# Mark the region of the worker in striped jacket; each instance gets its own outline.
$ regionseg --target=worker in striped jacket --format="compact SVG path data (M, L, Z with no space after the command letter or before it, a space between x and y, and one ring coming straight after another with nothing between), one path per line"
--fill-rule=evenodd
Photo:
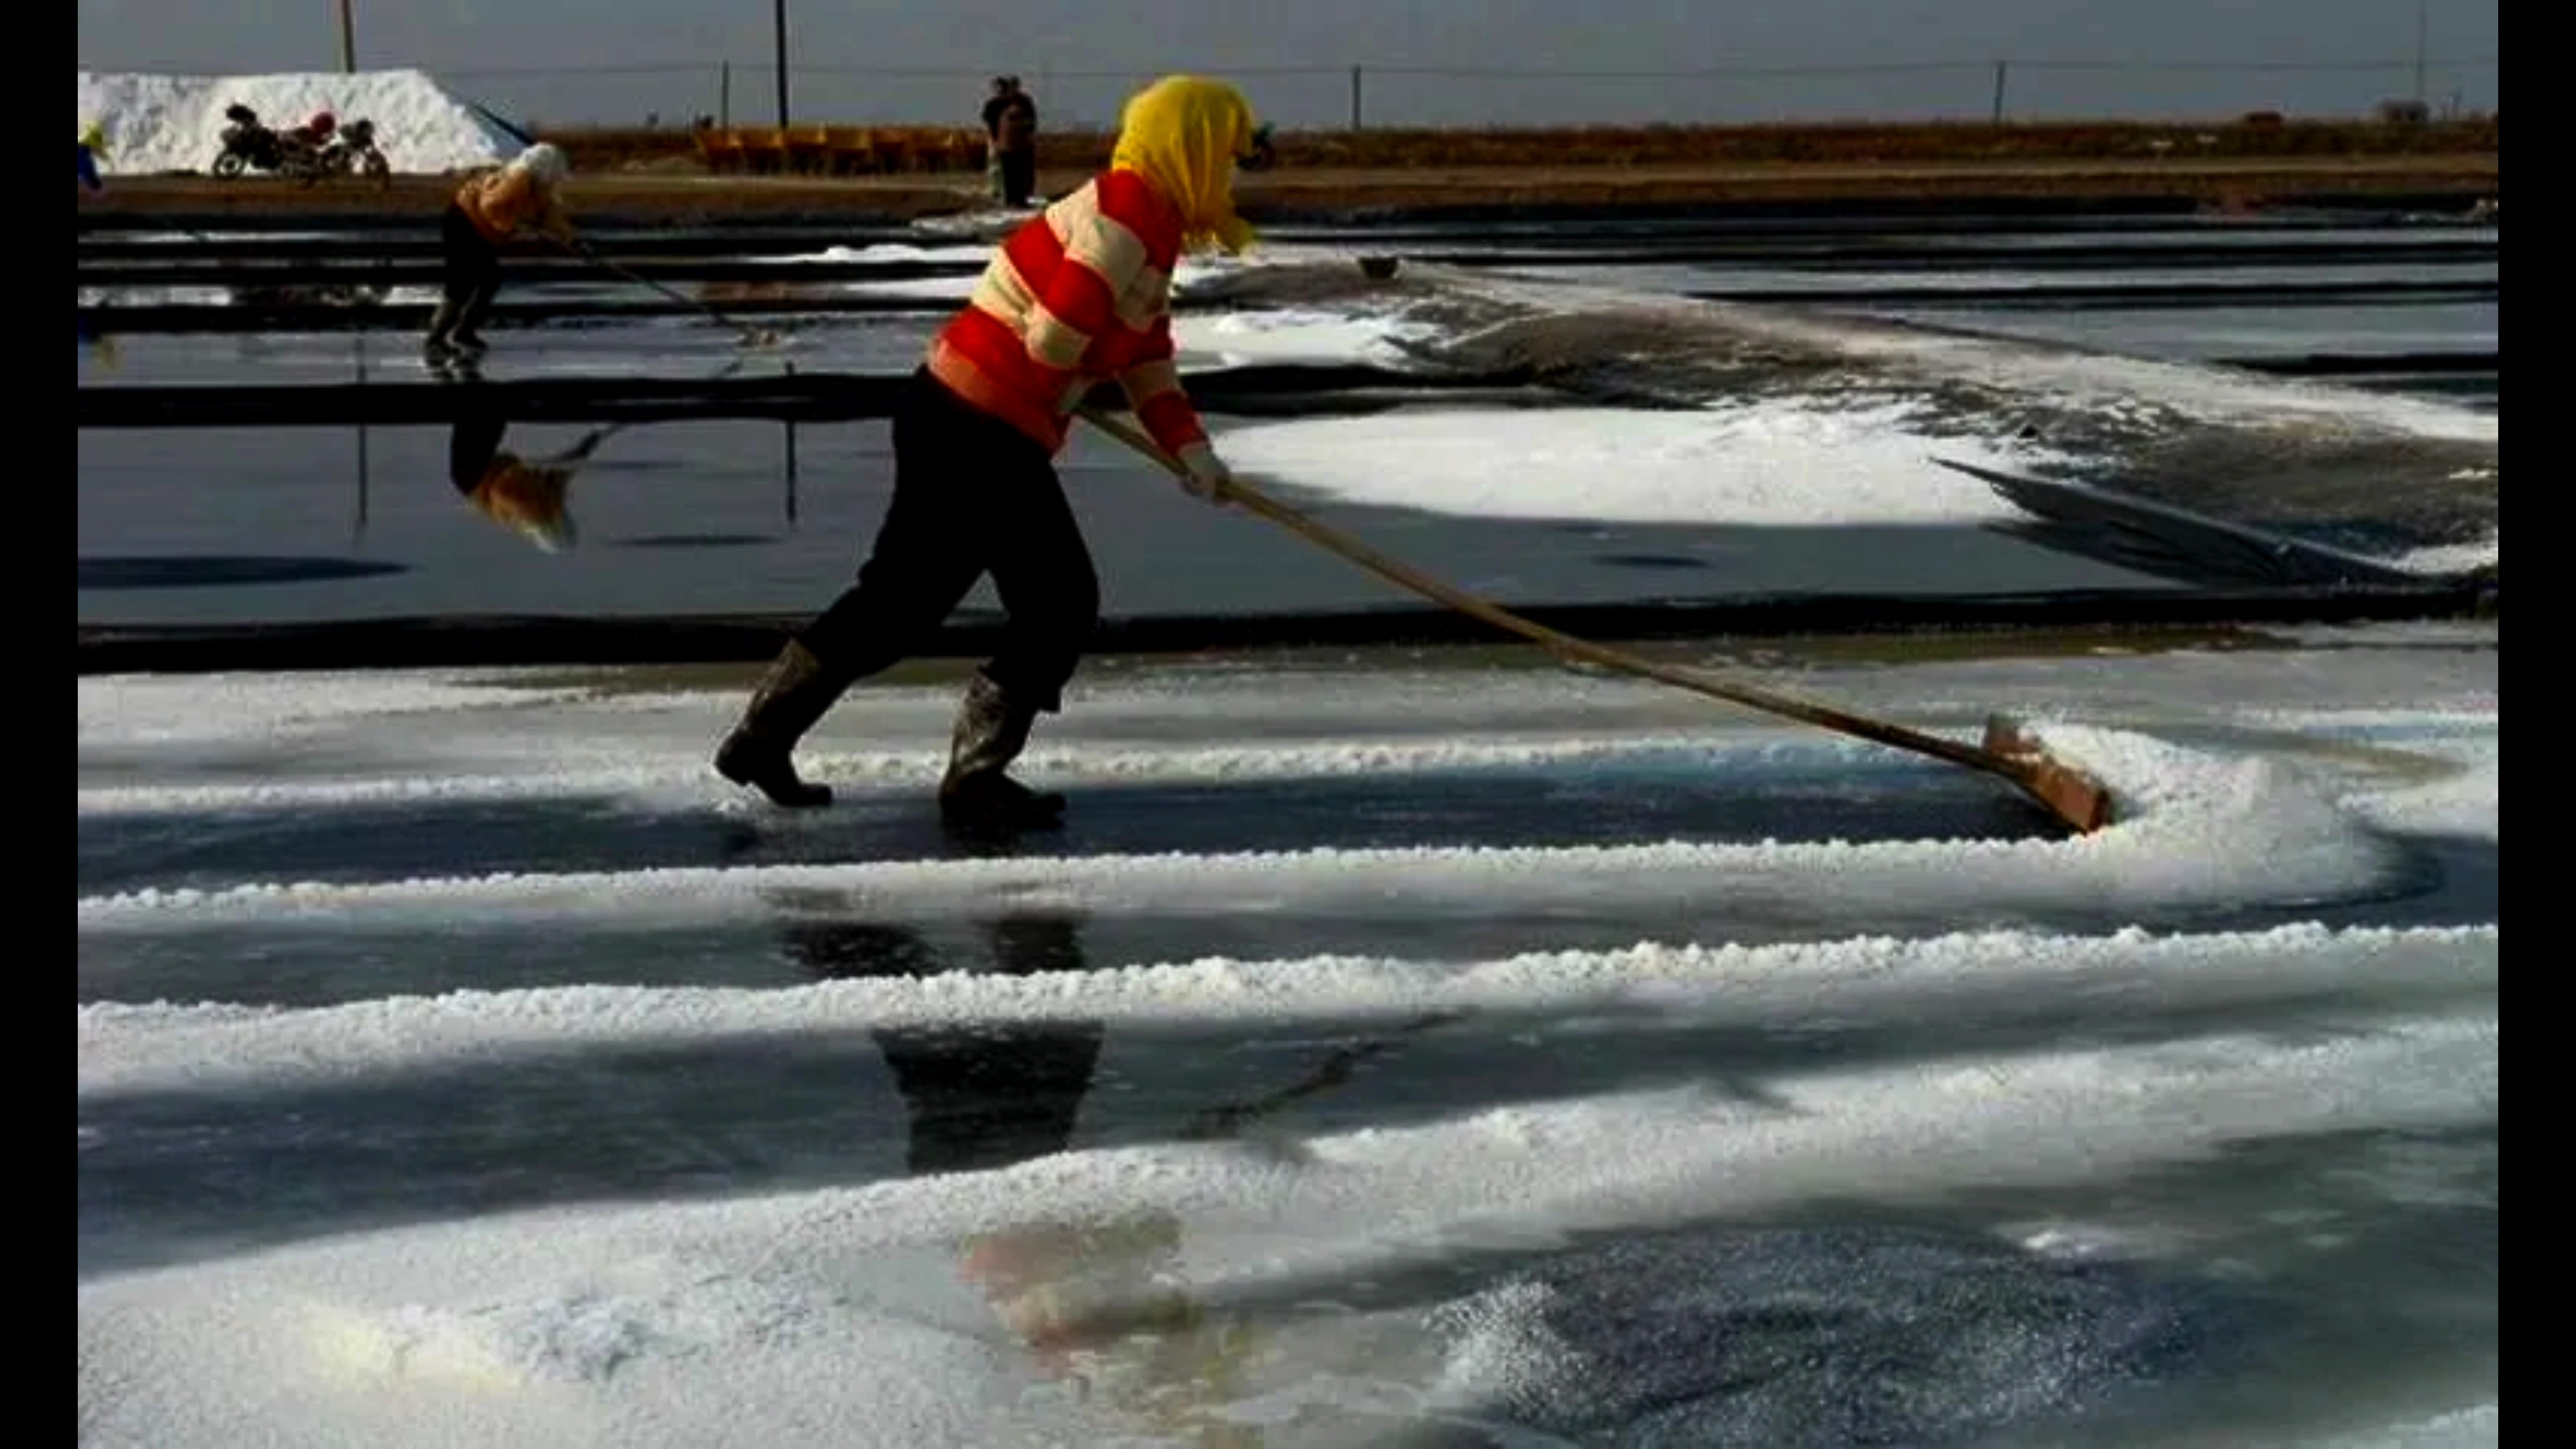
M1004 773L1024 747L1037 714L1055 712L1097 618L1099 590L1090 555L1053 467L1074 410L1093 386L1115 378L1153 438L1185 465L1188 492L1221 503L1229 476L1177 379L1169 309L1170 276L1183 252L1243 249L1251 232L1233 210L1232 172L1267 157L1266 137L1239 91L1210 79L1163 78L1129 100L1110 168L1017 229L997 251L967 306L938 334L899 402L892 423L896 475L892 501L857 581L784 647L714 759L719 773L788 807L828 804L829 789L800 779L789 758L795 744L850 685L910 656L989 571L1008 616L1000 648L971 680L955 727L939 801L951 822L1019 828L1054 823L1063 797L1029 790Z

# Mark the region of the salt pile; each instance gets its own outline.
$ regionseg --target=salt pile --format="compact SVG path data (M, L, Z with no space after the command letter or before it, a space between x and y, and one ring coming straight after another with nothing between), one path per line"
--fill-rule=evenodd
M78 72L78 118L105 126L109 153L102 168L111 174L134 175L206 172L221 149L227 107L246 105L266 124L281 129L299 124L317 111L330 110L343 124L363 117L375 122L376 144L395 173L436 174L490 164L515 154L521 143L416 69L369 72L217 76Z
M1423 410L1369 417L1266 423L1226 430L1223 442L1232 463L1344 501L1474 517L1741 526L1976 525L2016 518L2019 511L1981 483L1950 475L1926 461L1935 451L2007 470L2059 459L2043 449L2005 439L1964 438L1928 431L1907 406L1818 406L1796 400L1769 400L1678 412L1647 412L1621 409ZM1236 340L1209 338L1220 349Z

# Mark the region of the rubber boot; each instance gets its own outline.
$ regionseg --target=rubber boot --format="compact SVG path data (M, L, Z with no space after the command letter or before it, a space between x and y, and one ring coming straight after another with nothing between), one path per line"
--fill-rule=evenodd
M488 343L480 336L479 327L491 310L497 288L487 285L471 295L456 316L451 333L452 345L469 355L479 356L488 349Z
M953 736L951 762L938 791L943 815L950 824L986 828L1042 828L1058 824L1067 801L1058 793L1032 791L1004 773L1025 747L1037 710L1011 698L980 671L971 681L959 711Z
M424 355L433 360L453 356L456 350L451 338L460 320L461 309L453 300L443 299L435 310L423 343Z
M451 334L450 345L465 355L479 357L488 350L489 344L480 334L478 326L480 309L476 309L476 314L461 321Z
M714 767L721 776L737 784L757 788L775 805L806 809L829 804L832 796L828 787L805 782L797 775L790 756L795 745L839 697L849 682L828 669L801 641L789 641L760 682L741 719L715 752Z

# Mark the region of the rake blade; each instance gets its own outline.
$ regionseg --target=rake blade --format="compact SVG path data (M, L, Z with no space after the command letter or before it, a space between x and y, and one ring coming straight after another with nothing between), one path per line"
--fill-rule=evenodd
M2091 834L2111 822L2112 794L2101 781L2050 754L2019 722L1999 713L1988 718L1983 748L2000 762L1997 770L2078 834Z

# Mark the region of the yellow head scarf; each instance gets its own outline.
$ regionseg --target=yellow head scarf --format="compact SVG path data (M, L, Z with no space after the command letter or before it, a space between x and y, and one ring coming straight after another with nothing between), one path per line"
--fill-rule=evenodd
M78 138L79 144L88 148L96 158L103 160L107 159L106 137L102 124L92 122L85 127Z
M1233 87L1207 78L1168 75L1131 98L1125 109L1111 169L1134 171L1149 180L1182 213L1185 250L1240 252L1253 242L1252 229L1235 214L1231 190L1236 162L1251 151L1256 120L1247 100Z

